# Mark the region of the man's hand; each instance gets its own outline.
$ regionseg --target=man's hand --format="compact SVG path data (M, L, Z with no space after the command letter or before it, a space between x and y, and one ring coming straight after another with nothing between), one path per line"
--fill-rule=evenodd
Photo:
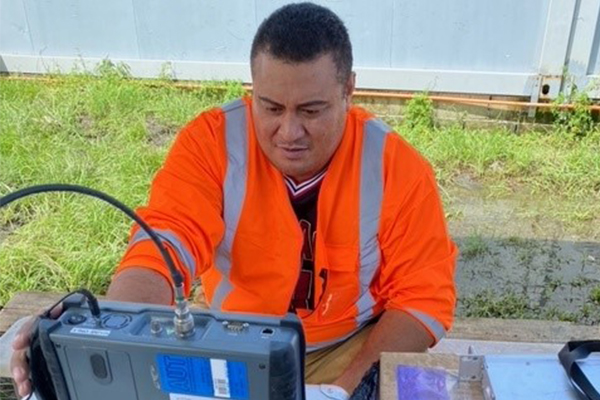
M21 328L15 337L12 344L13 352L10 363L11 372L16 385L19 396L23 397L28 395L32 390L31 383L29 379L29 366L26 357L27 351L30 345L30 341L34 324L37 317L32 316Z
M33 327L37 316L32 316L23 324L14 338L12 345L13 352L11 356L10 364L10 368L19 396L23 397L28 395L32 390L29 378L29 366L26 357L27 351L30 345L30 339L33 332Z
M11 357L10 364L11 373L15 382L19 396L24 397L29 395L33 390L30 379L30 371L27 356L27 352L30 346L34 328L36 321L45 310L42 310L38 315L30 317L21 327L15 337L12 343L13 352ZM61 303L52 309L50 313L51 318L57 318L62 314L63 308Z
M370 333L362 348L348 367L333 384L343 388L348 392L353 392L360 382L364 375L379 358L382 351L394 352L424 352L432 344L434 339L418 321L401 310L386 310Z
M109 289L108 297L112 300L145 302L150 303L169 304L172 297L172 290L168 281L158 274L148 269L135 268L125 271L115 280ZM12 344L13 352L10 363L11 372L16 385L19 396L23 397L28 396L32 389L30 379L30 371L27 359L27 351L30 347L34 324L37 317L36 315L25 322L15 337ZM51 314L52 318L57 318L62 312L62 306L56 306Z
M319 385L312 385L308 384L310 385L305 385L306 396L306 400L349 400L349 394L342 388L338 386L334 385L323 384Z

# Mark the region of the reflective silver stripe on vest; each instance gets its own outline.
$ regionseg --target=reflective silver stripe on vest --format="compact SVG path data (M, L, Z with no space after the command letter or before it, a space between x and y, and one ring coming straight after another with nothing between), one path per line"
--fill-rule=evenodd
M222 276L221 280L215 290L211 303L211 309L220 310L224 300L233 288L230 279L230 274L232 265L231 256L233 243L240 217L246 190L248 159L247 161L248 148L246 106L242 100L236 100L222 107L225 117L225 128L227 155L228 159L223 192L223 216L225 224L225 235L217 248L215 264Z
M411 309L404 310L409 313L427 327L431 333L434 337L436 343L444 337L446 332L445 328L435 319L427 314L417 310Z
M171 231L167 230L153 229L161 239L171 245L171 246L175 251L179 260L188 270L191 276L192 280L195 278L196 266L195 260L188 249L178 237L178 236ZM130 241L129 245L130 247L143 240L151 240L150 236L143 230L139 229L134 235Z
M368 322L373 316L373 308L375 301L370 291L370 286L381 260L378 236L383 196L383 152L386 135L393 130L379 119L373 119L365 122L361 164L360 191L360 229L359 233L360 245L360 292L357 307L356 321L358 329Z
M371 283L380 263L380 248L378 240L378 235L383 195L383 152L386 135L393 130L379 119L373 119L365 122L361 162L359 219L360 263L360 288L359 297L356 303L357 308L356 329L343 337L329 341L316 343L307 346L307 351L315 351L332 345L345 340L369 323L373 316L373 307L376 303L370 291Z

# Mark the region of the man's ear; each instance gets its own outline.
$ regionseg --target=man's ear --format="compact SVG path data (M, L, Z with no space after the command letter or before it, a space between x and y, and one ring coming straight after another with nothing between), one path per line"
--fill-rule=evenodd
M356 72L352 71L344 87L344 97L346 101L346 106L348 110L350 109L352 102L352 98L355 88L356 76Z

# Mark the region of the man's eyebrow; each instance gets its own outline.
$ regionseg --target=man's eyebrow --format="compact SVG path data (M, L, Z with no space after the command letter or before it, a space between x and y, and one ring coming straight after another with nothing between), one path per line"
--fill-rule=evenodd
M313 100L315 101L311 101L304 103L300 104L298 107L302 108L309 107L320 106L327 105L328 103L327 101L323 100Z
M323 100L313 100L315 101L311 101L303 103L298 105L299 108L310 107L327 105L328 103L327 101ZM262 101L263 101L275 106L284 108L284 106L268 98L263 96L259 96L258 98Z
M279 107L284 107L283 105L276 102L268 98L263 96L259 96L259 99L264 102L270 103L272 105Z

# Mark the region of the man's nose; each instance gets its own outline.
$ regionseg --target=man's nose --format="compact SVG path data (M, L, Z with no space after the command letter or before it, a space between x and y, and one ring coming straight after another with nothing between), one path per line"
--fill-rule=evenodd
M304 135L304 128L300 119L294 112L290 112L283 115L279 130L279 135L282 140L286 142L293 142L300 138Z

